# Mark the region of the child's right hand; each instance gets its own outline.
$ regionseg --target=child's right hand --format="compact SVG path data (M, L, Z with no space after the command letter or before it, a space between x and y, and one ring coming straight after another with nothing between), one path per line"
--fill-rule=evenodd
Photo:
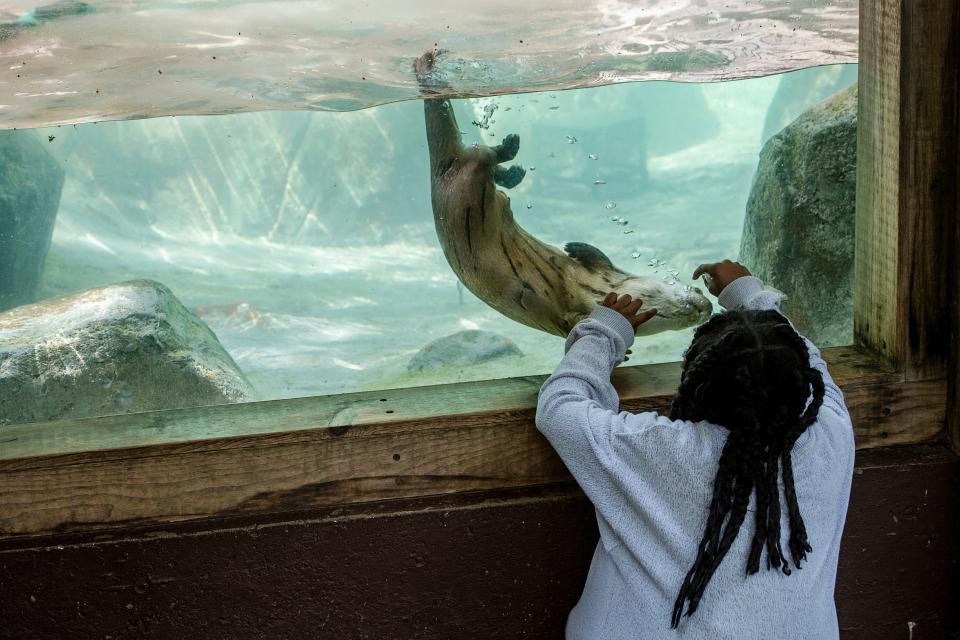
M601 303L601 304L616 311L625 317L632 327L636 330L638 326L648 321L657 314L657 309L652 309L642 312L638 311L643 304L642 299L632 299L628 293L621 296L614 292L609 292Z
M739 263L727 259L720 262L700 265L695 271L693 275L694 280L698 279L700 276L704 276L704 283L707 287L710 293L718 297L725 287L740 277L752 275L748 269Z

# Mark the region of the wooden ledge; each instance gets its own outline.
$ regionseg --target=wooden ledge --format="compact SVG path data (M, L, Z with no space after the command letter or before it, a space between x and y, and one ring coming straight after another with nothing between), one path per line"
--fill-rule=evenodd
M537 376L480 382L116 416L64 422L21 425L0 429L0 539L58 532L98 530L206 518L292 512L337 505L473 491L546 485L571 481L566 469L533 425L537 392L545 377ZM939 438L944 424L946 384L944 380L909 381L868 354L851 347L827 349L824 354L851 410L860 448L929 442ZM679 363L619 368L613 376L625 410L667 410L679 380Z

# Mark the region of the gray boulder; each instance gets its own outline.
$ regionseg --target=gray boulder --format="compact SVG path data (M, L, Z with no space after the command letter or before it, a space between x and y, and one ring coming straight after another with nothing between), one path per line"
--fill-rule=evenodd
M117 284L18 307L0 314L0 425L228 403L249 400L254 394L250 384L207 325L180 303L170 290L157 282L143 280Z
M476 330L467 330L443 337L430 342L422 348L412 357L407 366L408 371L415 373L447 366L470 366L504 357L522 355L520 349L509 339L491 332Z
M64 181L64 171L32 131L2 131L0 135L0 247L0 311L34 301L40 285L44 262L49 248Z
M783 308L802 333L818 344L832 345L852 343L852 283L853 271L857 88L853 85L805 112L764 146L748 203L740 249L740 260L758 276L787 295Z

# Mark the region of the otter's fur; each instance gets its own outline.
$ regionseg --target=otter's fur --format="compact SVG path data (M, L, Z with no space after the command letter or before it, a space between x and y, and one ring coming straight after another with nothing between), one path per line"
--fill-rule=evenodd
M709 317L712 306L697 288L666 284L656 279L633 275L616 268L600 250L585 243L568 243L563 251L537 240L516 223L507 195L494 186L514 187L524 178L524 170L516 164L508 169L499 166L515 157L519 149L519 137L511 133L496 147L476 145L465 149L450 101L436 95L440 85L433 77L434 52L426 53L416 61L417 77L423 89L427 139L429 148L432 203L437 234L448 262L462 283L487 304L515 321L563 337L611 291L642 298L645 308L658 308L658 315L638 328L638 336L697 324Z

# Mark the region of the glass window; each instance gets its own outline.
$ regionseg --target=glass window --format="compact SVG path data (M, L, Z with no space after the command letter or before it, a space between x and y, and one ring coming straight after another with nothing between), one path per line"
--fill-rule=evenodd
M347 113L279 112L107 122L3 133L5 149L23 145L35 164L33 193L63 191L52 218L52 239L34 291L27 293L31 271L20 264L20 299L9 298L7 306L71 295L66 301L14 308L0 316L1 377L18 377L21 390L40 385L29 408L7 400L7 423L254 399L271 399L547 373L561 356L563 339L514 322L461 286L440 248L433 217L422 102L410 101ZM798 115L856 80L856 66L833 66L741 81L701 84L650 82L455 101L454 107L465 144L493 145L512 132L521 138L515 162L527 170L521 184L506 190L516 219L535 239L559 247L572 240L596 246L620 269L678 287L694 286L689 274L702 262L741 255L745 228L756 237L750 267L783 277L783 261L768 250L808 252L796 270L802 277L821 269L852 269L852 237L846 240L851 262L816 263L823 246L808 246L794 235L812 213L806 197L848 199L852 235L852 175L817 175L805 145L818 144L815 125L790 134L782 132ZM679 360L693 327L639 338L630 364ZM823 344L848 342L852 311L841 304L802 320ZM850 143L848 131L833 142L838 154L855 153L855 132ZM793 186L809 191L784 205L789 211L771 210ZM77 292L138 280L154 282L112 287L79 300ZM10 228L0 243L33 242ZM793 297L792 281L773 283ZM33 345L28 359L13 341Z
M587 0L381 3L373 13L367 4L341 0L322 2L116 3L97 0L35 4L0 3L0 425L143 411L548 373L562 355L563 333L627 272L643 280L662 330L639 338L629 364L678 360L708 305L689 277L698 263L737 256L787 296L787 310L803 332L822 345L850 343L856 105L855 87L827 100L855 81L857 51L857 0L594 2ZM439 88L418 80L412 60L427 49L441 52L434 79L458 95L452 106L464 144L492 146L517 133L520 149L497 176L519 227L481 237L447 222L444 211L463 213L469 188L496 194L488 180L432 190L422 92ZM588 294L575 305L557 305L573 281ZM504 215L506 199L468 215ZM570 243L583 268L550 248Z

